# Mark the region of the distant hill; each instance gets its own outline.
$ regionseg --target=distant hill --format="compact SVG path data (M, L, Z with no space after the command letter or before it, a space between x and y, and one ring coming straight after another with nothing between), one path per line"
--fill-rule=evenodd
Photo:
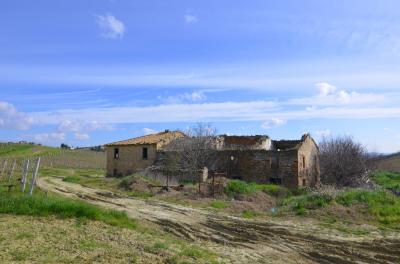
M393 154L375 157L370 159L369 162L372 167L373 168L377 170L384 171L396 172L400 173L400 152Z
M25 143L0 143L0 158L10 158L8 157L17 158L23 157L40 156L50 154L55 154L59 153L62 149L33 144Z

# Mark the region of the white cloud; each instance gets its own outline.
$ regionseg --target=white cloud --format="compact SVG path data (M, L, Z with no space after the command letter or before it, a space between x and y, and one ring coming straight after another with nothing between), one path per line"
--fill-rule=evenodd
M30 128L30 127L33 123L33 119L27 114L26 113L20 112L11 104L7 102L4 102L0 101L0 128L5 129L9 129L26 130Z
M224 102L185 104L165 104L153 106L145 106L97 108L92 108L72 110L61 110L54 114L54 112L46 112L30 113L34 118L44 124L58 124L59 120L72 120L79 118L90 120L100 120L102 124L137 123L196 122L240 121L270 121L271 116L284 120L302 120L318 118L333 119L331 118L352 119L389 118L398 118L400 115L400 107L394 106L372 106L368 105L362 106L348 106L338 105L330 107L321 107L310 109L291 109L281 108L280 102L258 101L247 101L245 102Z
M198 18L196 16L189 14L185 14L187 15L184 15L185 22L189 24L197 23L198 22Z
M119 20L111 14L108 14L103 16L101 15L97 16L97 23L101 31L101 36L112 39L121 38L123 38L125 31L125 26L123 22Z
M56 143L60 143L65 140L66 136L65 133L39 133L41 134L30 135L26 137L31 138L33 138L34 141L39 143L46 144Z
M85 133L75 133L74 135L76 139L81 140L89 140L90 138L89 134Z
M318 94L314 96L308 97L295 98L288 101L287 103L293 105L310 105L306 108L310 109L316 106L335 106L339 104L344 105L363 105L373 103L381 103L387 100L386 96L383 94L366 93L348 92L344 90L338 90L335 86L328 83L322 82L315 85L318 91Z
M268 129L281 126L286 124L287 122L288 121L278 118L271 118L271 119L264 122L261 126L262 128L267 129Z
M158 131L148 128L143 128L142 132L146 135L148 135L158 133Z
M81 140L86 140L90 139L89 131L90 132L97 130L112 130L112 126L109 124L102 124L96 121L86 122L81 120L75 119L65 119L60 123L58 127L58 131L64 133L69 133L67 132L73 133L76 139Z
M326 96L331 94L337 90L338 89L334 86L328 83L324 82L319 82L321 83L317 83L316 86L317 87L319 91L319 95L322 96Z
M319 130L315 132L318 137L327 137L331 135L331 131L328 129L324 129L326 130Z
M196 91L189 93L185 93L172 96L162 97L163 96L158 96L158 99L164 102L164 103L173 104L188 102L193 102L205 100L207 98L205 94L201 91Z

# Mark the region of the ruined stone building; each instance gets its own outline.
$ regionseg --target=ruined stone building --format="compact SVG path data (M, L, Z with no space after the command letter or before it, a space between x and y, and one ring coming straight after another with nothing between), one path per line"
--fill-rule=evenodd
M319 150L317 145L309 134L304 134L300 140L272 140L267 136L260 135L254 136L229 136L225 135L214 137L213 156L207 167L210 173L223 173L229 178L242 180L250 182L281 184L290 188L309 186L316 186L320 184L320 175L318 154ZM157 163L164 152L163 148L167 146L172 140L186 137L183 133L176 131L167 131L160 133L113 143L106 145L107 157L107 175L113 176L127 175Z
M168 144L173 140L185 136L182 132L176 131L169 131L167 130L163 132L116 142L105 145L107 161L107 176L115 176L113 177L129 175L152 165L155 161L157 156L157 152L164 146Z
M318 146L309 134L304 134L300 140L272 140L266 136L222 136L216 153L216 157L210 166L211 170L218 172L225 172L229 178L244 180L250 182L281 184L288 187L292 188L308 186L316 186L320 184L320 177L319 160L318 156L319 152Z

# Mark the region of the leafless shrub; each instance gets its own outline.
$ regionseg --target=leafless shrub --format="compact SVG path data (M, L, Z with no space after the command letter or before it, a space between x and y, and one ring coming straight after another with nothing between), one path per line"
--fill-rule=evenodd
M340 136L335 138L326 138L319 144L320 152L321 180L323 184L329 184L341 187L346 186L359 186L366 181L367 169L366 163L367 155L366 149L359 143L354 141L353 138L346 136Z
M204 168L209 162L214 152L216 130L208 124L198 123L197 125L188 129L185 133L187 137L177 139L170 143L165 150L175 152L170 154L166 153L165 162L165 166L173 167L182 166L190 171L196 172ZM179 155L175 154L179 152Z
M173 141L165 148L165 152L163 157L161 169L168 178L172 175L184 172L188 174L186 178L190 179L197 178L199 182L199 189L200 191L201 172L210 162L213 158L215 154L215 141L216 129L207 124L199 123L197 125L192 127L185 131L186 137L177 139Z

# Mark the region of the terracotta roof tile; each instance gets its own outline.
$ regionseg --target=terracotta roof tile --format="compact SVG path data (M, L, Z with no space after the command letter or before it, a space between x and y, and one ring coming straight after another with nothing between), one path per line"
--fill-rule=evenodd
M160 132L160 133L143 136L130 139L107 144L104 146L116 146L133 145L154 144L165 141L171 141L169 140L176 138L183 137L186 135L185 134L179 131L167 131L163 132Z

